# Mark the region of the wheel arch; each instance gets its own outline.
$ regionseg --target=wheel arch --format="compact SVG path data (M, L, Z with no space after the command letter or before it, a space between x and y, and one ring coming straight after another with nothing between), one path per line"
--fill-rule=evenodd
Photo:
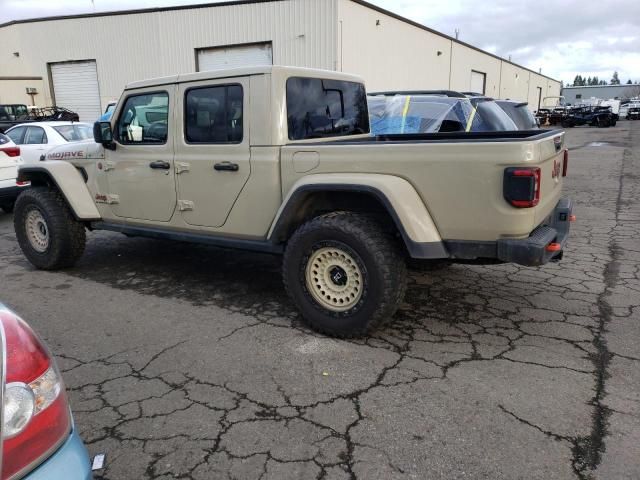
M44 186L56 189L63 196L77 221L94 221L102 219L89 191L82 173L70 163L61 161L44 162L40 165L24 165L20 167L17 182L30 182L32 186Z
M357 174L350 176L328 174L305 177L294 185L286 197L272 225L268 235L269 240L275 243L284 243L300 225L314 217L334 211L372 212L383 216L400 235L410 257L429 259L450 257L433 221L424 204L411 184L405 180L394 176Z

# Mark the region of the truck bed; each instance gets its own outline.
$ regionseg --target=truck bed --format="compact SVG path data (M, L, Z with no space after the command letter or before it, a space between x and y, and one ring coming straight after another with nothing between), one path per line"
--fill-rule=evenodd
M547 129L543 130L530 130L508 131L486 132L454 132L432 133L410 134L390 134L339 140L329 143L351 144L374 143L449 143L453 141L476 142L504 142L533 141L543 139L558 134L558 130Z

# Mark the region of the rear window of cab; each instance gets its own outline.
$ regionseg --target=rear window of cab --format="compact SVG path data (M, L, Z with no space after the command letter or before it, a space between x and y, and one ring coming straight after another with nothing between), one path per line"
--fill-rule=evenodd
M302 77L292 77L287 80L286 90L288 131L289 140L300 140L365 134L369 133L369 120L366 93L363 83Z

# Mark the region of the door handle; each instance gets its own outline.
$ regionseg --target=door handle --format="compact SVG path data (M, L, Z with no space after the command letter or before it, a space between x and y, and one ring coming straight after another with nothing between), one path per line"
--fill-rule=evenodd
M169 162L163 161L154 161L149 164L150 168L154 169L158 169L169 170L171 166Z
M235 172L239 170L239 165L237 164L226 161L224 162L218 163L214 165L214 169L217 171L230 171Z

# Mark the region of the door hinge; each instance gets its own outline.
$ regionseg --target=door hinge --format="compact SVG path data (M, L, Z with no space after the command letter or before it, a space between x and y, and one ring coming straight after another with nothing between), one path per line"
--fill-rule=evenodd
M109 161L105 161L104 164L104 171L107 172L115 169L115 167L114 163Z
M185 200L178 200L178 206L180 211L190 211L194 210L194 203L193 201Z
M186 172L190 170L190 164L185 162L176 162L175 167L176 174L180 174L184 172Z

